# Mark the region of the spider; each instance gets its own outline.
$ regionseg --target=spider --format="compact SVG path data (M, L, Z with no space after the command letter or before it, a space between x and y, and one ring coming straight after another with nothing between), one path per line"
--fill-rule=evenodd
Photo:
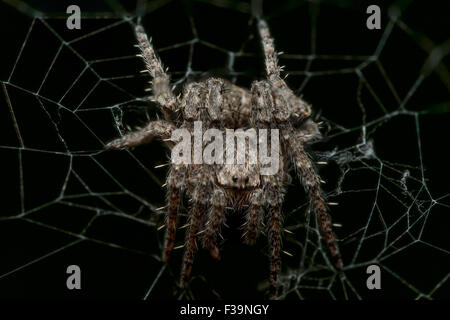
M154 138L160 138L171 151L175 145L171 134L178 128L184 128L193 133L194 121L201 121L206 128L277 128L280 134L279 171L272 175L261 175L259 170L260 164L219 165L213 164L170 164L166 183L167 193L166 231L162 256L164 261L168 260L174 246L177 216L183 192L192 200L192 206L188 216L189 220L180 282L181 287L187 287L196 251L200 246L210 251L212 257L219 259L218 237L226 219L226 209L241 210L245 216L243 231L244 243L253 244L259 234L265 230L268 238L270 263L270 298L276 298L278 290L278 276L280 269L280 262L282 223L282 205L286 187L291 181L290 173L293 168L300 179L309 198L312 211L317 215L322 236L326 243L336 268L341 270L343 263L333 233L331 221L327 211L327 204L320 186L321 182L314 165L304 148L321 137L318 125L311 117L311 107L295 95L280 76L281 69L278 65L277 56L267 23L259 17L257 25L265 58L266 79L252 82L250 90L239 87L223 79L213 78L187 84L183 89L183 95L176 96L172 90L169 76L164 69L140 22L136 24L135 31L142 58L152 79L150 99L159 105L163 118L151 121L145 126L108 143L105 149L119 149L135 147L148 143Z

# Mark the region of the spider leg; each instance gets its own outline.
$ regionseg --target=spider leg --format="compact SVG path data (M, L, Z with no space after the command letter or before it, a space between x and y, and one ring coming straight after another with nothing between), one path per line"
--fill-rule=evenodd
M173 248L175 237L176 224L176 220L178 213L180 198L180 189L173 186L169 186L168 191L168 210L166 218L166 230L164 244L163 257L163 261L167 261L170 257L171 252Z
M170 120L177 109L178 102L170 86L170 78L163 68L161 61L157 56L152 45L147 36L141 24L136 24L135 31L142 57L146 65L147 70L153 79L152 83L153 97L155 101L163 107L162 110L166 120Z
M249 91L231 83L227 83L227 89L224 106L223 116L227 121L228 123L232 123L236 128L245 127L248 125L248 122L251 115L251 94Z
M276 298L278 289L278 275L280 270L281 234L282 219L281 208L282 194L274 176L265 176L265 181L264 192L266 196L266 202L268 217L268 239L269 245L270 267L270 298L272 299Z
M205 204L200 202L196 202L193 207L190 213L190 222L189 229L187 233L186 242L186 247L184 255L180 283L181 287L187 287L188 281L192 268L195 253L197 249L197 243L198 233L202 224L202 218L207 208Z
M212 165L189 165L188 183L188 187L191 191L191 196L193 203L193 207L189 215L190 220L189 227L186 238L186 247L184 256L180 283L183 288L187 285L193 263L195 253L198 247L197 241L205 230L200 230L204 225L205 218L208 212L208 208L211 202L211 198L210 194L213 189L214 183L214 170ZM221 195L215 193L220 207Z
M206 107L211 120L216 121L220 121L223 117L222 112L223 114L224 101L224 97L223 93L225 90L225 82L221 79L211 78L206 81L206 88L207 92L205 97L206 103Z
M220 259L220 253L217 244L217 237L221 227L224 222L225 218L224 212L226 204L226 198L224 192L220 189L216 189L213 194L208 214L207 222L205 230L203 236L203 246L210 251L211 256L216 259Z
M202 112L204 111L205 89L203 83L196 82L192 82L185 86L183 96L181 102L181 109L184 113L184 117L188 120L195 121L203 120L202 117Z
M215 78L211 78L206 81L205 86L206 92L204 96L205 104L209 118L213 121L222 125L230 125L236 128L248 126L248 120L251 113L251 96L250 92L222 79Z
M276 119L283 121L287 120L289 118L293 123L297 123L309 118L311 113L310 106L294 94L283 79L281 79L280 74L283 68L278 65L278 55L275 49L274 41L270 34L269 28L265 20L260 19L258 22L258 28L264 53L267 79L272 88L265 91L271 91L271 95L274 103L273 113ZM270 102L266 98L266 103Z
M105 147L107 149L117 149L128 148L137 146L148 143L155 137L165 140L165 139L170 139L175 126L170 123L166 121L160 120L152 121L146 126L136 131L131 132L123 136L108 143Z
M281 69L278 65L278 60L277 53L275 50L274 41L270 34L269 28L265 20L261 19L258 22L258 30L261 38L265 59L266 73L269 80L274 81L281 81L280 77L280 73Z
M208 205L210 197L210 191L212 187L210 179L212 179L212 175L210 171L211 167L207 166L191 165L189 169L188 182L188 186L193 188L191 195L193 202L193 207L189 215L190 220L186 238L185 250L181 275L180 283L182 287L187 286L193 263L195 253L198 247L197 242L201 233L204 231L200 229L204 224L204 219L208 210Z
M342 269L343 264L335 238L333 233L331 221L327 211L327 207L320 186L320 179L315 170L312 162L305 151L301 142L297 139L293 130L288 130L282 134L287 137L294 163L303 185L310 198L314 213L317 215L322 233L326 241L328 248L333 259L334 266L338 269Z
M264 200L263 193L261 189L257 189L250 194L249 199L249 208L246 219L247 217L246 230L244 236L244 242L248 244L253 244L261 231L262 224L264 215L264 207L263 209Z
M275 206L269 206L269 228L268 237L270 249L270 298L273 299L277 296L278 288L278 275L280 268L280 262L281 240L281 209L279 204Z
M176 222L179 208L181 193L182 188L184 180L185 171L185 167L181 166L176 166L174 165L169 173L167 181L168 187L167 197L168 207L168 211L166 217L166 230L164 243L163 256L163 261L168 261L169 258L174 245L176 225Z

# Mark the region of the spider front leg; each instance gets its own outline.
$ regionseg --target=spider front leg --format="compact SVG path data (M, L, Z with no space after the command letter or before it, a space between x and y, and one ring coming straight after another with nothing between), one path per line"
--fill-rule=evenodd
M269 85L269 88L264 88L264 82L258 85L260 86L259 90L260 94L269 93L273 102L270 110L274 115L277 120L285 121L289 120L294 123L300 123L305 119L309 118L311 114L310 106L301 99L297 97L287 85L280 75L282 68L278 64L278 55L275 49L274 41L270 34L269 28L266 22L262 19L258 21L258 28L261 39L265 60L267 81ZM266 98L266 106L269 107L269 102Z
M128 148L137 146L148 143L155 137L157 137L163 140L170 139L170 138L175 127L174 125L166 121L160 120L152 121L146 126L136 131L131 132L127 134L120 138L114 140L108 143L105 147L105 149L117 149Z
M332 228L331 220L328 214L325 200L324 199L320 185L320 179L315 170L312 162L303 148L302 144L295 134L294 130L286 130L283 134L283 136L288 137L288 142L296 169L304 187L309 196L314 213L317 215L322 233L326 241L330 253L333 259L334 266L338 269L343 269L343 264L342 259L338 249Z
M135 31L142 57L146 65L146 69L153 78L152 85L153 97L157 103L162 106L162 111L166 120L170 120L174 115L178 106L178 101L173 92L170 86L170 78L163 68L161 61L157 56L143 28L140 24L136 24Z
M262 43L264 53L265 57L266 73L269 80L278 81L280 80L280 72L281 68L278 65L278 61L277 52L275 51L274 42L273 38L271 38L269 29L266 21L262 20L258 20L258 28Z
M203 246L210 251L211 256L216 259L220 259L220 253L219 249L217 245L217 237L220 232L221 227L225 220L225 216L224 212L226 204L226 198L224 192L220 189L216 189L213 194L209 208L208 216L207 221L203 235Z

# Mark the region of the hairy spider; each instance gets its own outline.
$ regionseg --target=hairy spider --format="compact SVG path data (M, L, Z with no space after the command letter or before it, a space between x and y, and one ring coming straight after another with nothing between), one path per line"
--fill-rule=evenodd
M146 35L142 26L138 23L135 30L141 55L152 78L152 99L160 106L164 120L152 120L145 126L107 144L106 149L117 149L135 147L149 142L155 137L161 139L169 148L173 148L172 132L178 128L184 128L193 133L194 121L201 121L206 128L255 128L278 129L280 134L279 160L281 164L277 173L270 175L260 175L259 165L246 163L237 165L199 164L179 164L171 163L167 179L167 204L165 241L162 259L168 260L174 245L177 215L183 191L192 201L192 207L189 213L189 226L186 236L185 250L180 282L183 288L187 285L198 245L208 249L213 257L219 258L218 236L226 218L225 209L242 210L245 215L243 238L246 243L252 244L266 225L269 245L270 267L270 297L276 297L278 285L277 279L280 268L282 221L281 208L286 187L291 180L289 173L294 167L310 199L311 208L318 218L322 234L326 242L336 268L342 269L342 262L333 233L327 207L320 185L321 181L305 149L308 144L321 137L318 126L312 119L310 106L296 96L281 77L274 44L265 21L259 18L258 27L265 58L266 79L253 82L250 91L219 78L213 78L185 85L182 96L175 96L170 85L170 80Z

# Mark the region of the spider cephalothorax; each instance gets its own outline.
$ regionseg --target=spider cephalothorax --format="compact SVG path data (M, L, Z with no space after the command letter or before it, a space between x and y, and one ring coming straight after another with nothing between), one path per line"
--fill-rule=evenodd
M321 230L337 268L342 268L342 262L333 234L325 200L320 187L320 181L313 164L305 150L305 146L321 136L317 124L312 120L310 107L290 90L280 75L274 44L265 21L259 19L258 26L264 52L267 78L253 83L250 91L221 79L213 78L186 85L182 96L175 96L171 90L169 78L141 26L136 25L136 33L142 57L152 78L152 99L160 106L164 120L152 120L144 127L106 144L107 149L129 148L147 143L156 137L164 141L169 148L173 150L175 143L172 135L176 129L184 129L193 134L195 125L201 121L204 128L231 129L275 129L279 137L279 148L276 156L280 165L273 174L261 174L262 162L251 163L247 160L239 164L176 163L172 161L167 178L167 198L166 231L163 258L168 260L174 244L177 214L182 193L186 192L192 203L189 215L189 227L187 231L181 281L182 287L187 285L197 246L207 248L215 258L219 258L218 236L226 218L225 213L226 209L245 211L246 222L243 227L243 238L246 243L253 243L265 224L269 243L271 298L277 295L277 278L280 267L282 220L281 207L285 188L291 180L289 173L294 167L310 199L312 209L318 217Z

